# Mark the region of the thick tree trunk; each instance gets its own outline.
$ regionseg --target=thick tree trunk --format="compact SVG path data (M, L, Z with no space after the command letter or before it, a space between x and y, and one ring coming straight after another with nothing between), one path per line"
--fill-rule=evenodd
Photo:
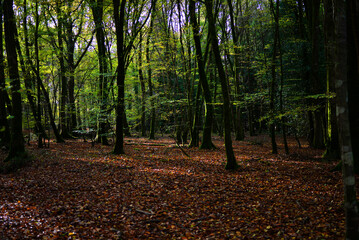
M5 87L5 72L4 57L3 52L4 54L3 39L3 3L1 0L0 5L0 147L2 146L9 147L10 133L9 124L7 118L6 118L8 114L6 107L6 103L7 93Z
M358 107L359 95L358 89L359 89L359 29L359 3L356 1L348 1L348 49L351 49L348 53L348 87L349 109L349 114L351 137L354 158L355 168L356 173L359 173L359 111Z
M218 70L219 77L221 82L223 102L223 114L224 118L225 138L225 145L227 160L226 169L230 170L234 170L239 167L236 160L234 153L232 144L231 131L231 125L232 127L231 120L232 119L231 112L231 104L228 89L227 80L225 72L223 68L221 57L219 49L214 17L212 12L213 6L213 0L207 0L205 3L206 7L208 23L208 29L210 33L213 53L215 58L216 65Z
M23 166L26 162L27 157L26 156L23 134L22 133L22 100L20 90L21 90L16 49L16 43L15 39L16 35L16 25L15 18L13 10L13 0L9 0L4 2L4 11L5 41L6 47L9 77L10 78L11 90L12 110L11 114L12 118L10 122L11 128L10 150L5 162L9 162L4 165L4 171L10 171Z
M341 148L341 155L343 164L342 169L344 188L344 207L346 219L346 231L345 238L354 240L359 238L359 219L358 206L356 196L356 184L354 170L354 163L352 147L348 108L348 72L347 66L348 62L347 41L348 32L347 25L347 1L339 0L336 3L336 67L335 71L337 96L337 117L339 125L339 136Z

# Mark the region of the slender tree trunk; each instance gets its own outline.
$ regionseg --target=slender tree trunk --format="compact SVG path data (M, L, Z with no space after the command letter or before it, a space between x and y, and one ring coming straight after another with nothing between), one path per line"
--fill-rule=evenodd
M218 70L219 77L221 82L223 101L223 110L225 134L225 144L227 160L226 169L230 170L234 170L239 167L236 160L234 153L232 144L231 131L231 125L232 127L231 121L232 117L231 116L231 104L228 90L226 74L223 68L221 57L219 49L217 35L215 25L215 20L212 13L213 5L213 0L207 0L205 3L206 7L208 23L208 29L210 33L213 53L215 58L216 65Z
M41 122L41 117L40 117L36 107L36 100L33 96L31 92L34 90L33 85L32 75L29 68L31 64L30 61L30 55L28 39L27 28L27 21L25 17L24 22L25 44L26 52L26 64L25 62L22 53L17 33L15 33L15 37L16 37L15 41L17 51L19 58L21 69L23 73L26 91L26 96L29 102L30 108L32 113L35 120L35 124L38 137L38 148L43 148L42 139L46 137L46 135L45 131ZM27 13L26 8L26 0L24 3L24 10L25 14Z
M35 27L34 38L35 58L35 64L36 72L40 72L39 49L39 45L38 43L39 35L39 27L40 21L38 7L38 1L36 0L35 7ZM41 87L38 79L35 74L36 81L37 99L37 109L38 119L40 119L40 123L42 118L41 111ZM50 135L46 136L46 129L44 129L45 134L42 137L45 144L45 138L50 138ZM38 145L39 147L43 145L41 137L39 137L38 141ZM45 115L45 125L46 123L46 113ZM32 61L29 62L32 64Z
M312 0L311 5L312 3L311 35L312 55L310 75L311 85L311 94L319 94L323 92L321 89L319 75L319 41L320 31L319 22L319 18L320 0ZM312 112L313 118L313 133L312 146L316 148L324 148L324 125L323 118L324 114L323 112L324 108L320 102L313 100L312 105L319 108Z
M66 60L67 60L69 78L68 79L68 97L69 103L68 107L69 107L70 122L69 129L70 133L77 127L76 110L74 91L75 85L75 70L74 66L75 66L74 60L75 44L73 29L73 21L69 15L65 27L66 28L67 46L67 56Z
M271 122L269 127L270 129L271 141L272 147L272 151L273 155L278 153L276 141L275 136L275 118L274 120L275 112L275 96L276 70L277 45L279 33L276 31L280 30L275 27L274 41L273 46L273 51L271 67L271 72L272 78L270 86L270 113L271 117L270 120ZM270 0L270 5L272 13L275 19L278 17L277 14L278 11L275 11L273 0ZM278 2L277 0L277 6L275 7L279 8Z
M61 84L60 105L60 110L59 114L60 118L60 133L63 138L69 138L70 136L67 126L67 110L68 88L68 80L66 75L67 73L65 63L65 53L63 43L64 36L63 31L64 21L63 14L60 9L60 2L56 2L56 11L58 18L57 34L58 40L58 45L59 51L58 56L60 67L59 76Z
M45 99L46 107L49 115L50 123L51 126L53 130L56 140L57 143L61 143L65 142L63 138L61 136L57 127L55 123L55 119L54 115L55 115L52 110L51 102L49 96L49 94L46 89L42 81L40 74L39 56L38 37L38 30L39 32L38 26L35 29L35 40L34 38L35 44L35 56L36 68L35 66L31 66L34 73L35 73L36 77L38 90L41 91ZM36 25L38 25L39 21L38 16L36 18ZM52 101L55 102L57 101Z
M235 25L235 20L233 7L232 0L227 0L229 11L231 29L234 48L234 71L235 85L236 99L234 99L238 102L236 106L236 123L235 125L236 135L235 139L238 141L244 140L244 126L242 114L242 109L240 105L241 97L241 88L240 65L239 38L237 28Z
M143 36L142 38L142 33L141 31L139 38L139 42L140 42L139 46L140 50L138 52L138 65L139 77L141 89L141 136L144 137L146 136L146 113L145 115L146 107L146 97L145 80L143 75L142 54L142 44Z
M335 54L334 50L335 44L335 34L333 26L335 25L333 12L334 8L332 0L324 0L324 25L325 45L326 67L327 72L326 74L327 96L330 97L335 91L335 67L334 62ZM327 100L326 113L327 117L326 138L326 150L322 157L328 160L334 160L340 158L340 153L337 122L336 113L336 105L335 98L328 98Z
M108 126L107 120L108 88L108 67L106 50L105 41L105 36L103 22L103 0L91 0L91 7L94 19L96 36L98 50L99 72L100 70L99 83L98 81L99 87L99 91L100 111L98 119L98 135L97 137L98 141L104 145L109 145L108 140L106 135Z
M206 75L204 66L205 64L203 60L201 47L199 31L199 27L196 19L195 8L195 0L190 0L189 7L191 24L192 26L193 36L195 44L196 52L196 56L197 62L200 81L203 91L205 102L205 121L203 133L203 138L202 143L200 149L211 149L216 148L212 142L212 137L211 137L213 121L213 115L214 111L213 110L212 99L209 86Z
M116 33L117 46L118 68L117 77L118 97L116 109L116 140L114 149L112 153L119 154L124 154L124 124L125 120L124 111L124 86L125 74L124 43L124 39L123 35L124 33L123 29L124 23L124 15L126 0L121 0L121 6L119 0L113 0L114 10L114 14Z
M181 28L179 32L180 48L181 52L182 68L184 72L185 84L184 88L188 89L187 90L186 94L187 100L187 114L184 118L184 126L182 134L182 139L184 143L187 143L188 130L191 128L192 124L193 117L192 114L192 95L191 97L192 90L190 78L191 74L190 75L191 67L191 55L190 46L188 46L190 42L191 41L187 40L187 45L188 47L187 51L188 55L186 57L185 45L183 41L183 30L186 28ZM177 8L178 12L182 12L181 5L181 1L177 0ZM180 13L178 16L180 26L182 26L182 16ZM188 21L189 22L187 17L186 20L185 25ZM186 12L185 11L186 17L188 16Z
M156 117L155 101L153 97L153 93L152 72L151 64L150 49L150 40L152 36L154 20L155 15L156 11L156 0L152 0L152 4L153 6L152 10L152 14L150 22L150 25L147 38L146 51L146 56L148 68L147 74L148 76L148 82L149 94L151 111L150 118L150 132L149 139L155 139L155 135Z
M56 140L57 143L61 143L65 142L61 135L60 134L57 127L55 123L55 118L52 110L51 103L49 96L49 94L46 89L41 79L39 72L36 72L36 75L38 84L40 84L41 90L45 98L45 100L49 114L50 122L50 124L53 130Z
M194 120L192 121L191 134L191 140L189 146L190 147L198 147L199 145L199 116L201 111L200 110L201 100L200 102L201 89L202 89L200 85L198 85L197 88L195 99L195 106L194 117L193 115Z
M280 104L279 108L280 114L284 114L283 109L283 88L284 80L283 61L283 56L282 52L281 43L279 24L279 17L280 19L279 12L279 1L277 0L276 12L275 25L276 30L275 31L277 35L278 43L278 49L280 64L280 89L279 94ZM287 141L286 124L286 118L284 116L281 118L281 122L283 141L286 155L287 154L289 154L289 149Z
M342 170L344 186L344 205L346 220L346 234L345 238L351 240L359 239L359 219L358 206L356 198L356 184L354 170L354 162L352 149L350 127L349 123L348 100L347 58L348 54L347 49L347 10L347 1L339 0L336 3L336 67L335 71L337 96L337 117L339 125L339 136L341 148L341 154L343 165Z

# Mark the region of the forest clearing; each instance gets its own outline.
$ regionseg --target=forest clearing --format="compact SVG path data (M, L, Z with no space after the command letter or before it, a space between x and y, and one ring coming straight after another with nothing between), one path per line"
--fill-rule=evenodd
M271 154L270 137L263 135L247 138L243 141L233 143L235 154L240 168L236 171L225 171L225 151L222 138L214 137L215 150L201 150L183 147L189 158L176 146L172 138L160 138L156 140L150 140L143 138L125 138L126 155L110 155L111 147L98 144L91 148L91 143L80 140L72 140L60 144L51 142L49 148L38 149L34 143L27 147L34 159L30 165L15 172L0 177L0 239L7 239L342 239L344 235L343 188L341 172L330 172L336 163L323 163L321 159L322 150L315 150L302 143L302 148L298 148L296 140L288 138L291 154L285 156L283 148L278 139L279 155ZM1 159L7 155L2 150Z

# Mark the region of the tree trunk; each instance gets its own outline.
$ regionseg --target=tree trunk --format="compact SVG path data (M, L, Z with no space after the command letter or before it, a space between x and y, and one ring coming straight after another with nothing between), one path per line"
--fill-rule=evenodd
M7 93L5 87L5 72L4 57L3 52L4 54L3 39L3 3L1 0L0 5L0 147L2 146L9 147L10 133L9 124L7 118L6 118L8 114L6 107L6 103Z
M280 114L284 114L283 97L284 78L283 63L283 57L281 45L280 31L279 26L280 28L279 21L279 1L277 0L276 15L275 21L275 25L278 42L278 49L280 64L280 89L279 93L280 107L279 112L280 110ZM286 124L286 119L284 116L280 119L281 121L282 133L284 146L286 155L287 154L289 154L289 149L287 141Z
M359 24L359 3L356 1L348 1L348 39L348 49L351 49L348 53L348 87L349 109L350 130L351 134L351 139L353 151L354 159L354 164L356 173L359 173L359 112L358 108L359 94L357 90L359 89Z
M22 133L22 100L20 90L21 90L16 49L16 43L15 39L16 35L16 25L15 18L13 10L13 0L9 0L4 2L4 11L5 41L6 47L9 77L10 78L11 90L12 110L11 114L12 118L10 122L11 128L10 150L5 162L4 171L10 171L21 167L25 164L27 159L25 150L23 134Z
M125 72L124 49L123 27L124 23L124 13L126 2L126 0L121 0L121 7L119 0L113 0L114 10L114 14L116 33L117 46L118 68L117 76L118 96L117 104L116 109L116 140L114 149L112 153L119 154L124 154L124 125L125 121L124 114L125 109L124 108L124 88Z
M73 21L69 15L69 18L65 24L67 41L66 40L67 46L67 56L66 60L67 60L69 78L68 79L68 95L69 105L68 103L70 120L70 124L68 127L70 133L77 127L76 110L74 91L75 85L75 65L74 61L75 43L73 29Z
M277 46L278 38L279 34L278 32L279 28L275 27L275 31L274 38L271 68L271 72L272 78L270 86L270 120L271 122L269 127L270 129L272 152L273 154L277 154L278 152L275 136L275 118L274 120L275 112L275 94L276 72L276 68ZM273 15L275 19L279 17L277 15L278 11L275 11L273 0L270 0L270 7ZM276 8L279 8L279 4L277 0Z
M324 27L325 45L326 67L327 71L326 74L327 96L328 96L326 110L327 125L326 130L326 144L325 142L326 150L324 154L323 153L323 158L329 160L334 160L340 158L340 153L337 122L336 113L336 105L335 98L331 98L331 94L335 92L335 67L334 63L335 53L334 49L335 39L335 34L333 26L335 25L333 12L334 8L332 0L324 0Z
M346 230L345 239L359 239L359 219L358 206L356 198L356 184L354 170L354 163L351 140L351 137L348 108L348 84L347 58L348 54L347 49L347 13L346 1L338 0L336 4L336 66L335 70L337 97L337 117L339 125L339 139L341 147L341 155L343 164L342 169L344 188L344 207L346 219Z
M98 97L99 96L100 111L98 119L98 133L97 140L104 145L108 145L107 133L108 127L107 117L108 91L108 66L106 53L105 38L103 22L103 0L91 0L91 7L94 19L96 36L98 51L99 73L100 73L98 85L99 89Z
M319 75L319 47L320 41L319 37L320 35L319 16L320 4L320 0L314 0L310 3L312 4L311 9L312 9L311 16L311 38L312 54L310 75L311 89L311 93L312 95L323 93L320 82ZM313 118L313 132L312 147L317 148L324 148L324 124L323 120L324 112L323 114L324 106L317 100L312 100L312 105L318 107L315 111L312 112Z
M199 27L196 19L195 10L195 0L190 0L189 7L190 17L195 45L196 51L196 56L197 62L200 81L203 91L205 102L205 121L203 133L203 139L201 144L200 149L211 149L215 148L214 143L213 145L212 140L211 133L212 135L213 115L214 111L213 110L212 99L204 67L205 64L203 60L201 47L199 31Z
M143 75L142 54L142 41L143 37L142 36L142 32L141 32L139 37L139 46L140 50L138 52L138 66L139 76L141 91L141 136L144 137L146 136L146 113L145 115L146 107L146 97L145 80Z
M201 99L200 101L201 89L202 89L200 85L198 83L195 99L195 107L192 124L191 129L191 140L189 146L190 147L198 147L199 145L199 117L201 110L200 112Z
M147 38L146 49L146 56L148 68L147 72L149 93L151 111L150 118L150 130L149 139L155 139L155 135L156 117L155 101L153 97L153 93L152 72L151 64L150 49L150 40L152 36L151 36L153 31L154 17L156 10L156 0L152 0L152 14L150 22L150 25Z
M32 113L35 120L36 132L38 136L38 148L43 148L42 139L46 137L46 134L42 124L40 114L37 110L36 105L36 100L31 93L31 92L34 88L33 89L33 84L32 75L30 71L29 66L31 65L30 60L30 55L28 39L27 32L27 22L25 18L24 20L25 45L26 51L26 56L27 62L25 63L22 53L18 37L16 32L16 37L15 42L20 62L21 69L23 73L25 86L26 90L26 96L29 102L30 108ZM26 14L26 7L24 7L25 11Z
M231 125L232 127L231 120L232 119L231 112L231 104L228 90L226 74L223 68L221 57L219 49L214 17L212 12L213 6L213 0L207 0L205 3L206 7L208 23L208 29L210 33L213 53L215 58L216 65L218 70L219 77L221 82L223 102L223 114L224 118L225 138L225 145L227 160L226 169L230 170L234 170L239 167L236 160L234 153L232 144L231 131Z
M66 74L67 73L65 65L65 53L63 43L64 34L63 33L63 29L64 23L63 14L60 9L61 8L60 3L61 2L56 2L56 11L58 18L57 34L58 40L58 45L59 51L58 56L60 67L59 76L61 85L60 102L60 110L59 114L60 118L60 134L62 138L70 138L70 135L68 131L67 124L67 110L68 88L68 80Z
M240 44L239 40L237 27L235 25L235 20L233 7L232 2L232 0L227 0L228 5L229 9L230 23L233 42L234 48L234 71L235 85L236 99L234 99L238 102L235 109L236 111L236 118L235 131L236 137L234 138L238 141L244 140L244 126L242 114L242 109L240 105L241 97L242 93L241 92L241 86L240 71L239 44Z

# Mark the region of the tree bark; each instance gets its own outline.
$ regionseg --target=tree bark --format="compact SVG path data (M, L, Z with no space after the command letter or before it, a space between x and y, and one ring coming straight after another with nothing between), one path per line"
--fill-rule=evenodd
M333 12L334 10L333 1L329 0L323 0L324 8L324 28L325 46L326 68L326 75L327 97L328 95L326 110L326 118L327 122L326 133L326 144L325 142L326 149L323 158L329 160L334 160L340 158L340 153L337 122L336 113L336 105L335 98L330 97L335 91L335 50L335 32L333 27L335 23L334 18Z
M59 76L61 85L60 104L60 110L59 114L60 118L60 134L62 138L70 138L70 135L68 131L67 118L67 110L68 88L68 82L67 75L66 77L67 71L65 65L65 53L63 43L64 36L63 32L64 28L64 19L62 15L60 3L58 0L56 3L56 11L58 18L57 35L58 39L58 45L59 51L58 56L60 67Z
M213 53L215 58L216 65L217 67L222 89L223 105L224 124L225 132L225 146L227 159L227 163L225 168L229 170L234 170L239 168L238 164L237 164L233 149L232 143L231 132L231 125L232 127L231 120L232 119L231 112L231 104L229 95L226 75L223 67L220 53L219 49L214 17L212 12L213 6L213 0L207 0L205 3L206 7L208 23L208 29L210 33Z
M196 56L200 81L200 85L202 86L205 103L205 119L202 144L201 143L200 149L214 149L215 147L212 142L212 138L211 133L212 135L213 116L214 110L213 111L212 99L204 67L205 63L204 63L202 54L200 38L199 28L196 17L195 10L195 0L190 0L189 7L191 25L192 25L193 36L195 44L196 52Z
M279 34L278 32L279 30L276 26L275 29L274 38L271 68L271 73L272 77L270 87L270 120L271 122L269 126L271 139L272 151L273 154L277 154L278 152L275 135L275 118L274 120L275 112L275 96L276 70L276 63L278 38ZM270 0L270 7L273 15L275 19L278 17L277 14L278 11L275 11L273 0ZM278 1L276 7L277 8L279 8Z
M33 77L31 73L29 68L31 65L29 45L28 36L26 14L27 16L26 0L24 2L24 14L25 18L23 19L24 25L25 44L26 62L24 60L21 49L17 31L15 34L16 39L15 40L16 47L19 58L21 69L23 73L25 86L26 90L26 96L29 102L30 108L32 113L35 120L35 124L38 137L38 147L41 148L43 147L42 139L46 137L45 131L41 122L41 118L40 114L37 110L36 105L36 100L30 92L34 89L33 84Z
M13 0L4 1L4 11L5 41L9 74L11 89L12 110L11 114L12 118L10 122L11 128L10 150L5 162L9 162L12 166L5 170L12 170L16 168L20 167L25 164L26 161L24 155L26 155L23 136L22 131L22 100L20 91L21 89L20 82L16 49L16 43L15 39L16 35L16 25L15 18L13 10Z
M311 61L310 80L311 84L310 93L314 95L323 93L322 88L320 83L319 72L319 47L320 41L319 37L320 35L319 16L320 4L320 0L312 0L311 3L311 44L312 52ZM323 113L324 107L318 100L312 99L312 105L318 108L311 112L313 119L313 130L311 143L313 148L324 148L324 124L323 120L324 112Z
M139 42L139 48L140 48L138 52L138 66L139 76L141 91L141 136L144 137L146 136L146 116L145 112L146 110L146 94L145 81L143 73L143 69L142 60L143 62L142 55L142 42L143 38L142 36L142 32L140 33Z
M241 92L241 88L242 82L241 84L240 69L240 59L239 54L240 56L239 46L240 42L239 41L239 34L237 28L238 28L235 24L234 10L233 9L232 0L227 0L228 5L229 9L230 23L231 29L234 48L234 73L235 83L236 89L235 87L237 105L236 106L236 123L235 125L236 135L235 139L238 141L244 140L245 135L244 132L244 126L242 114L242 109L240 105L241 97L242 93Z
M98 83L99 91L98 95L99 97L100 111L98 119L98 135L97 137L98 141L104 145L109 145L108 140L106 135L108 126L107 119L108 90L108 66L106 52L105 40L105 36L103 22L103 0L91 0L91 7L94 19L96 36L98 51L99 72L100 74Z
M3 37L3 1L1 1L0 4L0 147L2 146L9 147L10 133L9 124L7 118L8 112L6 108L6 98L8 98L7 93L5 87L5 72L4 57L3 52L4 54Z
M149 139L155 139L156 121L156 114L155 101L153 97L153 93L152 72L151 64L150 49L150 41L153 30L154 19L156 11L156 0L152 0L152 12L149 29L147 38L146 47L146 56L148 68L147 73L149 93L151 111L150 118L150 130Z
M356 198L356 184L354 170L354 163L351 140L351 137L348 108L348 75L347 63L348 65L347 38L347 1L339 0L336 3L336 55L335 82L337 94L337 117L339 125L339 139L341 147L341 155L343 164L342 169L344 188L344 207L346 219L346 233L345 235L346 239L359 239L359 219L358 206Z
M353 149L355 172L356 171L357 175L359 172L359 112L358 108L359 94L357 90L359 89L359 29L359 3L356 1L348 1L348 49L351 49L348 53L348 87L349 109L349 115L352 147Z
M124 120L125 122L124 115L124 84L125 76L124 43L123 31L124 23L124 13L126 2L126 0L121 0L121 6L119 0L113 0L114 12L114 18L115 22L117 46L118 68L117 77L118 97L116 109L116 139L115 146L113 152L115 154L124 154Z

